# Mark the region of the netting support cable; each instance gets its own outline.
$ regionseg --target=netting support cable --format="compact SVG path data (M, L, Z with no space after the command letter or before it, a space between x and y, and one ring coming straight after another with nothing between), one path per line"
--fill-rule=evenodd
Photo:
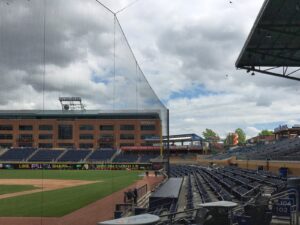
M136 0L134 1L131 3L130 3L116 12L115 14L121 13L121 12L130 7L139 1L140 0Z
M114 73L113 90L113 110L115 110L115 106L116 84L116 14L114 14L114 35L113 52L113 59L114 67L113 69Z
M117 15L116 18L116 22L119 26L120 30L129 49L132 56L135 60L137 62L136 58L130 45L129 44L128 40L122 27L119 21ZM149 86L153 93L156 98L160 104L166 108L165 106L154 91L151 85L149 84ZM139 71L141 71L141 74L147 82L148 83L149 83L146 77L145 76L142 71L138 63L137 64Z
M115 23L114 26L118 25L126 43L126 44L128 47L132 56L136 62L137 66L139 71L141 71L141 77L142 75L147 82L148 82L147 78L146 78L141 69L139 64L138 63L136 58L130 45L129 44L127 37L121 25L117 16L117 14L123 11L137 2L138 0L135 1L124 7L116 12L114 12L101 2L98 0L94 0L97 2L107 10L113 14L115 19ZM163 107L166 108L166 107L163 102L159 99L156 93L151 86L150 84L149 86L150 88L154 94L156 98ZM114 36L115 38L115 33ZM114 47L115 49L115 46Z
M136 79L137 77L136 86L136 107L137 113L139 109L138 108L138 85L139 81L138 70L138 65L136 61L135 61Z
M44 2L43 25L43 72L42 89L42 103L43 113L45 109L45 85L46 67L46 6L47 8L46 0L42 1Z
M160 157L163 158L163 147L164 149L163 140L163 133L162 128L163 130L162 125L162 119L159 121L161 121L160 128Z
M43 78L42 89L43 101L42 103L43 113L45 109L45 85L46 67L46 16L47 4L47 0L44 0L43 3L44 3L43 18ZM40 217L41 221L41 225L43 224L44 206L44 169L42 166L41 182L42 182L41 201L41 213Z
M114 12L100 1L98 0L94 0L100 5L111 13L113 14L114 18L114 32L113 39L114 37L113 46L113 68L113 74L114 78L113 79L113 110L115 110L115 101L116 83L116 22L117 20L116 13Z
M117 20L116 13L114 12L101 2L102 1L96 0L97 4L98 3L107 10L111 13L113 14L114 18L114 26L113 43L113 77L114 75L113 80L113 110L115 110L115 106L116 90L116 22Z
M170 176L170 147L169 142L170 144L170 140L169 135L170 137L169 128L169 109L167 109L167 174L169 178Z
M107 10L113 14L114 16L115 14L115 13L105 5L101 2L98 0L94 0L97 2L101 5Z

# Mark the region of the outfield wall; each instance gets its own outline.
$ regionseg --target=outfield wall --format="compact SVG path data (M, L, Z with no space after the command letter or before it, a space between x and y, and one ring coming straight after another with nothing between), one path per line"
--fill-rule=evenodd
M20 163L12 162L6 162L4 163L0 163L0 169L57 169L62 170L60 169L67 170L152 170L152 164L148 163L139 163L141 164L133 163L117 163L119 164L113 163L59 163L55 162L47 163L42 163L18 162Z
M268 170L278 174L279 170L279 169L283 167L288 168L288 175L293 176L300 176L300 163L297 161L277 161L257 160L239 160L235 158L237 157L231 157L231 158L224 160L209 160L201 158L197 158L197 163L203 165L209 165L214 164L223 166L234 165L235 165L241 168L257 170L259 167L263 167L264 170Z

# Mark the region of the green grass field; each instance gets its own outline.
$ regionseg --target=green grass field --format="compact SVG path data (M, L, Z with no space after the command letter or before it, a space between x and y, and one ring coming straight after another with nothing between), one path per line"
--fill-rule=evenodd
M0 195L11 193L13 193L25 191L37 189L38 188L31 185L0 185Z
M101 181L101 182L85 185L37 193L4 199L0 199L0 216L27 217L60 217L85 206L114 192L122 189L133 183L141 177L138 176L141 172L131 171L86 171L80 170L76 171L72 170L0 170L0 179L59 179L68 180L66 179L78 180Z

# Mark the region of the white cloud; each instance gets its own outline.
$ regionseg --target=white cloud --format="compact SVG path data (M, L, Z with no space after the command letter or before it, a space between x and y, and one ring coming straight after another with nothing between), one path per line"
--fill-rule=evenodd
M246 127L245 132L249 135L247 136L253 137L255 136L260 132L262 131L260 130L255 127Z
M295 82L261 75L251 76L244 71L235 69L234 64L264 0L245 0L235 1L231 4L223 0L165 0L159 1L141 0L118 15L128 40L144 73L155 91L171 110L171 133L194 132L200 134L206 128L212 128L222 136L238 127L243 128L250 137L260 131L255 125L285 121L289 124L298 123L299 116L298 98L300 90ZM116 77L113 69L114 21L112 15L93 0L53 0L47 1L46 34L46 74L45 97L50 108L59 108L57 96L66 95L82 96L89 108L108 109L113 107L146 109L159 104L137 68L120 29L116 28ZM39 108L42 106L43 72L43 4L40 0L18 1L9 0L10 5L0 3L0 72L3 77L0 87L1 109ZM116 11L131 3L131 0L101 0L105 4ZM193 96L183 96L188 90L201 85L207 92L216 94L194 93ZM171 99L172 93L183 93L179 98ZM14 10L14 17L11 16L10 10Z

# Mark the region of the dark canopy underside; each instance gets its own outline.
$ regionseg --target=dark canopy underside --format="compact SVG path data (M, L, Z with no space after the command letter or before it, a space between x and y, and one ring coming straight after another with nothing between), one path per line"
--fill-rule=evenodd
M236 67L246 69L249 71L257 71L272 75L285 77L292 79L300 80L300 76L296 76L296 72L298 72L300 65L300 0L265 0L249 36L242 50L236 63Z

